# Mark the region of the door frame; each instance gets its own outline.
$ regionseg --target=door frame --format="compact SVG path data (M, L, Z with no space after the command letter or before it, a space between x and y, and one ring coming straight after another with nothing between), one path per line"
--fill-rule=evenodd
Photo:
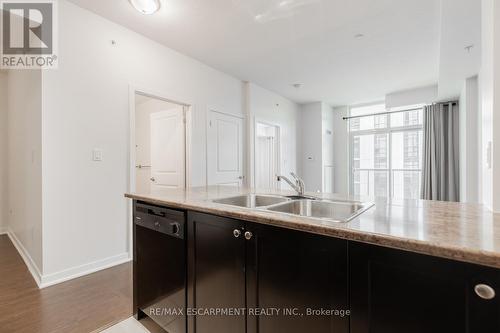
M277 165L276 172L281 175L282 165L282 157L281 136L282 132L281 125L258 117L254 117L252 133L253 138L252 139L252 145L253 143L252 152L252 156L253 154L251 165L252 163L252 186L256 188L256 157L257 137L256 133L257 129L257 124L263 124L269 126L276 127L276 140L275 144L277 147L276 151ZM281 183L277 182L276 190L281 189Z
M135 192L136 188L135 170L136 168L136 155L135 151L136 141L135 135L136 125L136 110L135 106L137 94L175 104L184 106L185 118L185 187L191 187L192 169L191 171L192 147L191 139L192 133L192 123L193 103L187 101L183 102L177 98L173 98L164 93L155 91L151 89L130 84L129 87L129 131L128 164L128 176L127 193ZM128 251L130 259L132 255L133 243L132 237L133 233L133 205L129 201L127 206L128 226Z

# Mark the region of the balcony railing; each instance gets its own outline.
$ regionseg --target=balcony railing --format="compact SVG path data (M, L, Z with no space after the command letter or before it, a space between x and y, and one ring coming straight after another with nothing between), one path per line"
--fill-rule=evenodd
M421 169L353 169L353 194L357 195L379 197L388 197L406 199L419 199L421 188Z

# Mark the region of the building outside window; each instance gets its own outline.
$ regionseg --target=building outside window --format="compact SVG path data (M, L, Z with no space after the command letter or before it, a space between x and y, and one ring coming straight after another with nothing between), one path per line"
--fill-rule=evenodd
M384 103L351 108L351 116L357 116L349 121L351 152L350 164L352 169L351 180L351 193L355 195L399 198L404 199L416 199L420 197L423 129L423 112L422 107L410 107L387 114L376 115L386 111Z

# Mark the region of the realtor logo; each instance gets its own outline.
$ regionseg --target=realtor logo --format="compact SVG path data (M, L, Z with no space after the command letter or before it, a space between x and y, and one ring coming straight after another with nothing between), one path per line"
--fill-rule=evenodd
M5 68L21 69L42 68L54 68L57 66L56 41L56 8L57 2L53 0L36 1L2 0L0 3L0 9L2 10L1 53L1 60L0 67Z

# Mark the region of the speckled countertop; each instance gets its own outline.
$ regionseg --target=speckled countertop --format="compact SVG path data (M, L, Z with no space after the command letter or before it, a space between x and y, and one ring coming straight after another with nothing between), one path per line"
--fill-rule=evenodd
M175 208L198 211L260 223L378 245L483 265L500 268L500 214L493 214L480 205L418 200L395 200L389 201L380 199L372 200L376 205L348 223L335 223L265 211L217 204L209 200L246 193L273 194L294 194L286 191L278 192L211 186L179 190L175 189L168 189L145 194L125 194L126 197ZM336 199L346 199L345 197L331 194L313 195L325 198Z

